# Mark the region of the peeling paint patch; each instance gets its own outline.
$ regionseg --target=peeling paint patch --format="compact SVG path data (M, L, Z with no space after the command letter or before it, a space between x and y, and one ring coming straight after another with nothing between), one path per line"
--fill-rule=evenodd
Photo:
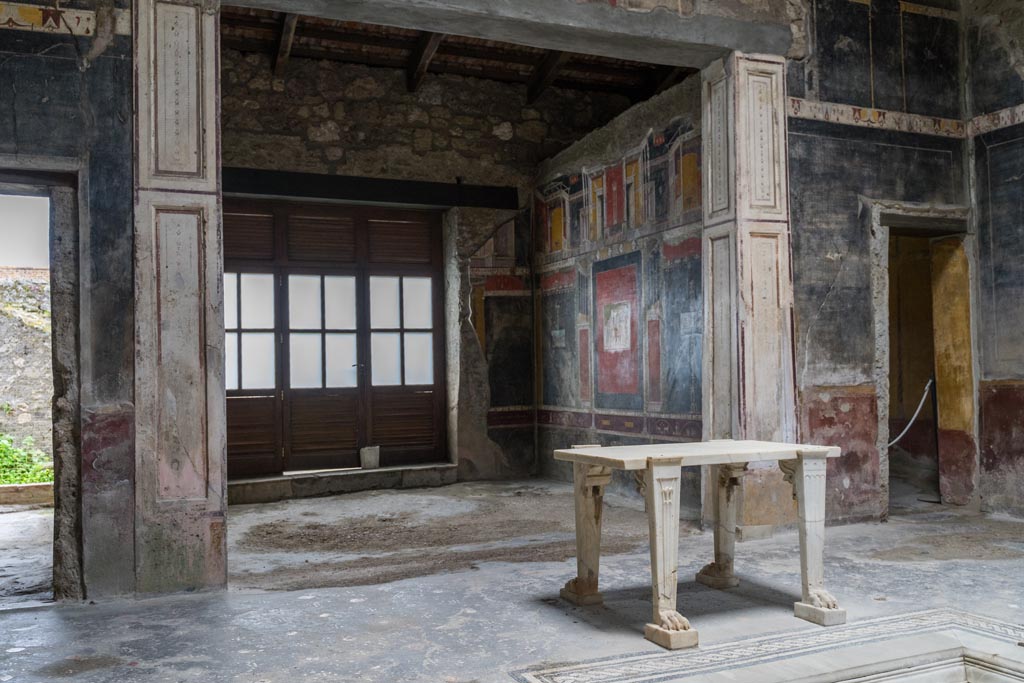
M880 460L877 446L878 408L875 390L870 386L851 386L847 387L815 387L804 392L801 411L802 431L801 442L841 447L843 456L828 463L826 490L828 519L878 518L884 508L880 472Z

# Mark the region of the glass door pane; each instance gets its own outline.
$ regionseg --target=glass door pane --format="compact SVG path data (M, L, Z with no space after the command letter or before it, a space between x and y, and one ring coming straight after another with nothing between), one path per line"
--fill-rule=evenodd
M304 329L321 329L321 276L291 275L288 280L289 326L291 330Z
M324 280L325 318L325 328L331 330L355 330L357 325L356 286L355 277L326 276Z
M331 388L355 388L358 384L357 349L357 339L355 334L337 334L331 333L326 335L327 386Z
M275 372L274 333L243 333L241 347L242 351L241 362L241 389L274 389L276 384Z
M323 386L322 368L321 333L290 333L290 388L319 388Z
M395 333L375 333L371 335L372 384L376 386L393 386L402 384L401 334Z
M420 332L416 333L406 333L404 341L405 385L428 385L434 383L433 364L433 334L429 332Z
M432 329L432 294L431 277L404 277L402 282L404 323L403 327L407 329Z
M386 277L372 276L370 280L370 307L371 329L395 329L401 327L400 290L400 277Z

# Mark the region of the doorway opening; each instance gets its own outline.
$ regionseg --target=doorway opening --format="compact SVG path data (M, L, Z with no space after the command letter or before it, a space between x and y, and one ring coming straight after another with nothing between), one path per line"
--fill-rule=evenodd
M0 556L0 608L33 604L53 598L52 560L54 455L52 403L54 394L51 347L50 250L50 199L29 188L0 187L0 266L0 546L5 550Z
M977 472L975 430L974 386L969 259L967 255L965 223L940 221L929 226L927 217L891 216L886 238L887 253L888 299L885 304L888 323L887 401L880 401L880 434L886 434L890 509L897 512L927 508L930 504L966 504L971 501Z

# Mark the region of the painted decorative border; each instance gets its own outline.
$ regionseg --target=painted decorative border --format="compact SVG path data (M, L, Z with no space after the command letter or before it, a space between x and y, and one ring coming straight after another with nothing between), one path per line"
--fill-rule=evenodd
M803 630L726 643L684 652L635 653L552 667L526 669L509 673L513 679L521 683L625 683L656 680L699 680L699 675L751 666L775 660L796 657L836 648L857 645L909 635L957 628L1012 643L1024 641L1024 627L977 615L950 609L938 609L914 613L897 615L814 631Z
M901 132L931 135L957 139L971 138L1015 125L1024 123L1024 104L975 117L966 123L959 120L933 117L845 104L822 102L790 97L788 116L795 118Z
M992 113L975 117L968 125L968 137L974 137L1019 124L1024 123L1024 103L1015 107L1005 109Z
M905 13L916 14L945 19L951 21L959 22L960 18L956 11L909 2L901 1L900 6L901 11Z
M20 3L0 2L0 29L5 29L79 36L93 36L96 30L96 12L89 10L65 9L48 6ZM131 35L131 14L128 10L114 9L115 35Z
M789 97L789 117L901 132L923 134L962 139L966 134L964 122L959 120L925 116L852 105L814 101Z

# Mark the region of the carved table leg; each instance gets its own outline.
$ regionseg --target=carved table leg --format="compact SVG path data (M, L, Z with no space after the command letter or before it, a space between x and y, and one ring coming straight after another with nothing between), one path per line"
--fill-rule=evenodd
M587 605L602 604L603 598L598 587L601 528L604 488L611 480L611 468L574 463L574 491L577 555L577 577L567 582L560 592L561 597L577 605Z
M646 493L650 532L651 566L653 594L653 622L645 625L644 634L647 639L670 650L696 646L698 642L698 635L685 618L676 611L678 564L680 492L681 467L679 463L662 464L649 461L647 469Z
M801 456L798 461L779 462L787 479L793 483L795 496L798 503L801 564L802 600L794 605L795 616L823 626L842 624L846 622L846 611L838 607L837 600L824 588L824 552L826 459L822 457L811 457Z
M711 480L715 487L712 493L712 501L716 517L716 523L714 531L714 561L704 566L696 575L696 581L712 588L723 589L737 586L739 582L734 573L734 564L739 483L738 478L745 468L745 464L739 465L717 465L711 467Z

